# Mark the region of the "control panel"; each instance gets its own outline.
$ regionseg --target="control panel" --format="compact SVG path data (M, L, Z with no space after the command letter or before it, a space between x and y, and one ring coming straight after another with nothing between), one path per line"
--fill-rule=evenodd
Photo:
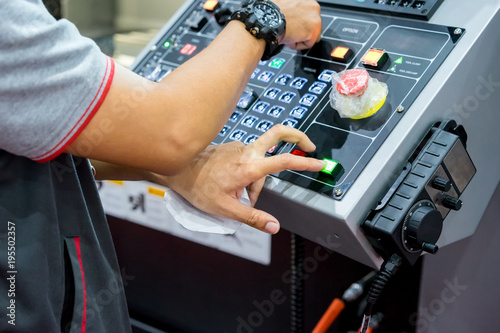
M429 95L428 85L466 32L464 28L432 24L419 19L430 17L443 1L321 1L322 39L309 50L297 51L287 48L270 60L259 62L228 121L212 143L222 144L234 141L250 144L277 123L304 131L318 148L312 153L305 153L293 144L281 142L267 152L268 157L288 153L327 160L327 167L321 172L300 172L287 170L268 178L258 206L276 216L285 228L365 264L375 266L390 252L402 254L408 262L414 263L422 252L437 252L443 221L449 211L460 209L464 179L467 184L476 171L465 150L465 141L460 132L460 126L432 129L419 147L419 141L433 123L444 118L434 119L418 126L418 133L401 156L391 152L398 165L409 165L386 195L387 190L397 177L398 170L385 170L371 161L380 159L380 150L387 146L387 137L394 137L393 132L401 133L400 123L405 122L416 101L421 105L424 87ZM236 1L194 0L185 3L138 57L132 69L145 78L159 82L179 66L202 51L219 34L240 2ZM331 102L332 91L339 90L337 76L356 70L365 73L387 88L387 94L377 112L361 119L343 117ZM422 167L418 155L437 132L446 139L447 149L406 201L398 202L399 187L411 183L406 177L412 177ZM455 164L465 161L471 166L466 175L454 172ZM398 215L391 216L394 206L401 207ZM408 154L418 146L416 153L409 159ZM395 142L394 147L402 146L400 142ZM404 15L393 15L397 11Z
M358 10L363 10L372 12L374 11L386 13L393 15L399 15L414 18L428 20L434 13L444 0L366 0L324 0L320 2L338 5L347 8L352 8Z
M275 124L284 124L304 131L317 146L317 151L309 156L329 161L331 168L321 173L287 171L280 173L276 177L339 200L344 196L365 166L412 103L463 34L463 29L435 25L392 17L389 23L386 18L324 6L322 10L323 31L321 41L310 50L299 52L287 48L277 56L267 61L261 61L253 73L246 88L229 120L213 143L218 144L234 141L250 144ZM151 80L160 81L178 66L204 49L221 30L238 3L230 1L194 1L180 17L143 56L134 68L135 72ZM388 85L389 92L385 104L374 116L364 119L346 119L339 116L337 111L330 106L329 95L332 88L332 74L355 68L367 69L371 76ZM292 144L281 143L269 150L268 155L287 153L306 155Z

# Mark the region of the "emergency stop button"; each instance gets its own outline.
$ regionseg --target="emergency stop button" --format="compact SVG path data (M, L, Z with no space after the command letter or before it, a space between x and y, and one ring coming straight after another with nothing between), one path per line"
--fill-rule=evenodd
M358 97L364 94L367 89L369 79L369 75L367 71L362 69L353 69L344 73L338 82L336 88L339 93L345 96L351 96Z

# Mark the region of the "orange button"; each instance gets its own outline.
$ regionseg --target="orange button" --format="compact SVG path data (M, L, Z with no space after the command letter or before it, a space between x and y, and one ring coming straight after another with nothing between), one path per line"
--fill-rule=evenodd
M351 49L347 47L337 46L331 53L332 58L333 58L338 61L343 62L348 62L351 58L353 53Z
M377 49L370 49L366 53L361 60L361 61L364 65L373 67L377 69L379 69L384 65L388 58L388 57L387 53L383 50Z
M219 1L215 0L208 0L204 3L203 8L206 10L210 12L214 11L215 10L219 7Z

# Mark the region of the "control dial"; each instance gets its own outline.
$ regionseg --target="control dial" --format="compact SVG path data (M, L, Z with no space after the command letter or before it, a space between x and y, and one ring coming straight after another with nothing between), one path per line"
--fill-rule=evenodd
M423 200L416 203L409 211L404 219L402 231L402 239L403 245L408 252L416 253L422 250L429 253L434 254L438 251L438 246L435 245L441 234L443 224L443 220L440 212L436 210L436 209L432 202L428 200Z

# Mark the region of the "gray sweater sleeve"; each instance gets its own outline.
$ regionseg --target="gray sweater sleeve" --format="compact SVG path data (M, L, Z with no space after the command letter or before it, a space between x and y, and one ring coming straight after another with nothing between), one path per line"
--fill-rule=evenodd
M17 0L13 1L1 1L0 8L0 149L41 162L50 160L64 151L85 127L102 103L111 84L114 71L114 62L103 54L92 41L81 36L75 26L66 20L57 21L50 16L40 0ZM87 150L93 147L81 147Z

